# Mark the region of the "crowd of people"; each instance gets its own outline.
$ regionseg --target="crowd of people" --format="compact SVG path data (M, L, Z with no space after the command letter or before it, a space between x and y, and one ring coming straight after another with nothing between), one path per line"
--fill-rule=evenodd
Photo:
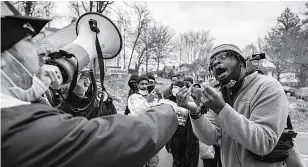
M176 75L171 77L172 84L162 92L155 87L155 78L151 75L131 75L128 84L130 88L128 95L127 107L124 115L115 113L112 102L107 93L104 100L104 107L98 106L93 100L96 93L96 87L93 80L87 79L93 75L80 74L76 85L68 91L55 91L50 89L51 80L42 67L47 53L33 38L50 20L23 16L7 1L3 1L1 5L1 156L1 164L6 167L15 166L63 166L84 167L89 166L120 167L124 166L135 167L157 167L159 163L159 151L164 148L173 155L173 167L198 167L199 153L202 158L204 167L260 167L305 166L294 141L294 135L290 136L285 130L292 130L287 126L288 114L288 101L280 83L272 77L265 76L256 68L247 67L247 60L237 46L230 44L219 45L211 51L209 70L220 84L213 86L202 84L195 84L193 77L186 77L182 80Z

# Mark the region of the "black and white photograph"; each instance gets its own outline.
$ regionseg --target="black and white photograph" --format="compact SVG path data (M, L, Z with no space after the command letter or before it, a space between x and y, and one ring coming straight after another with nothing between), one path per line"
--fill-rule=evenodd
M0 101L1 119L1 166L6 167L308 167L308 1L111 1L1 1L1 95Z

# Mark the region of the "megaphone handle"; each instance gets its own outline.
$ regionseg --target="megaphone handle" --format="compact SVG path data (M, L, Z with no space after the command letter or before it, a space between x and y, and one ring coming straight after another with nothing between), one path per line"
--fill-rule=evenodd
M78 76L78 72L79 66L78 59L76 62L76 69L73 75L73 76L69 89L70 93L69 91L70 95L73 91L77 83ZM72 56L75 57L77 59L74 55Z
M100 69L100 73L101 87L102 91L104 91L108 94L104 86L104 76L105 72L104 67L104 62L102 53L100 45L97 34L99 33L97 31L96 34L96 42L95 40L96 45L97 55ZM102 93L102 95L100 99L99 106L99 111L102 111L102 106L104 105L102 105L104 101L103 98L104 100L104 93Z

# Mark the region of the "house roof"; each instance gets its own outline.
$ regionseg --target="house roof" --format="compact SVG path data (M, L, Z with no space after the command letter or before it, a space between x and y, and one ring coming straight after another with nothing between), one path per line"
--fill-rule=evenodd
M45 31L55 31L53 32L60 30L58 28L46 27L45 26Z
M57 50L72 42L76 39L77 36L75 28L76 26L76 22L73 22L73 23L51 34L40 40L39 41L40 44L47 50Z

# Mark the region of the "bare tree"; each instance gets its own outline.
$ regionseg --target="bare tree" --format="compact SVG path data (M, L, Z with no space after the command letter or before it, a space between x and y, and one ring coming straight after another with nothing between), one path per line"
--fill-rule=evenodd
M55 7L55 2L51 1L12 1L13 6L23 15L35 17L40 17L52 19L58 18L59 16L53 12L53 10ZM48 23L48 26L50 26L50 23Z
M133 6L134 13L137 15L137 27L135 33L135 37L133 41L133 45L129 61L128 66L128 70L130 67L131 63L135 49L138 43L140 36L145 30L146 25L151 21L151 15L149 10L148 9L146 4L136 3L134 3ZM139 62L140 62L139 58L138 61ZM142 51L141 52L142 54Z
M156 42L154 48L154 52L151 58L152 59L157 63L157 71L159 71L159 68L162 60L166 58L174 49L175 46L174 45L173 41L172 41L175 34L171 29L165 26L161 25L154 25L151 29L152 31L152 35L156 38Z
M69 6L72 12L74 13L73 18L79 17L83 14L87 12L95 12L102 13L106 12L106 9L111 6L110 5L114 3L114 1L70 1L70 6Z
M118 19L117 23L122 35L123 39L123 54L124 68L126 68L126 57L127 59L126 49L128 42L127 44L128 35L130 34L131 28L131 19L128 13L128 12L125 11L120 9L120 10L117 11Z
M246 45L242 51L245 57L249 57L253 54L257 53L258 51L257 52L257 47L255 45L251 43L251 44Z
M148 70L148 64L153 52L154 52L158 42L158 38L156 33L151 26L149 29L147 25L145 25L145 31L142 32L140 36L140 39L137 45L136 44L138 54L137 59L136 68L135 70L139 71L140 66L143 64L147 65L146 66L146 73Z
M201 30L203 31L197 31L195 32L191 31L187 33L180 34L178 46L178 53L180 54L181 64L188 64L189 67L190 65L192 69L191 69L194 73L194 75L198 75L197 74L200 69L200 67L205 68L207 63L207 57L212 48L214 43L214 38L210 37L209 31L205 31Z

